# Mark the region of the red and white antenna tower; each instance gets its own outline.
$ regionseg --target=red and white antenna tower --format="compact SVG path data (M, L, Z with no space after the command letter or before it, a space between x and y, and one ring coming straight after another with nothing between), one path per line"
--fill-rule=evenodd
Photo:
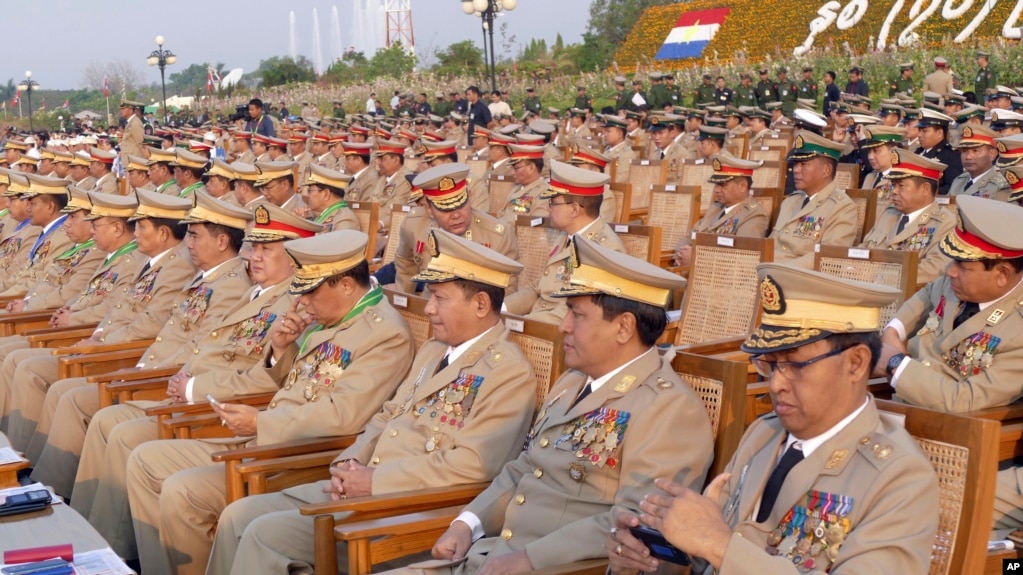
M403 47L410 51L414 51L414 38L411 5L411 0L386 0L385 4L386 20L386 46L390 47L395 41L400 41Z

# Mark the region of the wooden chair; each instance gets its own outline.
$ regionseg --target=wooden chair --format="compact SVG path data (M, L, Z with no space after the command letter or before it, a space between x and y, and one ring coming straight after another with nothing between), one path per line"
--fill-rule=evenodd
M519 285L528 285L540 277L549 257L557 242L562 241L562 232L551 227L547 218L517 215L515 231L519 255L518 261L523 264L524 270L519 276Z
M491 174L489 178L488 185L489 205L492 212L499 212L506 204L511 191L516 185L514 179L511 175Z
M655 186L651 191L651 206L647 221L650 226L659 227L661 231L660 256L658 264L662 267L670 266L677 244L684 238L688 238L691 230L698 220L701 190L698 186L677 186L670 184L663 186Z
M661 257L661 228L654 226L633 225L625 224L613 224L612 226L616 234L625 246L627 253L632 256L649 262L655 265L660 265Z
M734 156L738 158L744 159L748 158L749 152L749 147L748 143L751 135L748 132L734 137L726 145L726 149Z
M787 154L787 149L783 147L756 146L756 147L749 151L749 159L754 161L759 160L767 162L784 162Z
M411 210L411 207L406 205L393 205L387 244L377 268L387 264L393 262L396 256L400 234L400 229L406 217Z
M383 291L391 304L406 321L414 339L417 352L425 342L432 338L432 324L425 310L427 300L421 297L385 288Z
M523 351L533 368L537 380L535 413L539 413L550 389L565 370L564 363L564 336L561 332L558 325L542 322L508 314L504 316L504 323L510 332L510 339Z
M755 189L751 190L751 195L764 209L769 215L769 225L767 231L768 236L777 221L780 210L780 206L784 198L784 194L783 189L775 188L767 189Z
M759 263L773 260L773 241L769 239L727 236L698 233L692 243L693 249L692 263L675 341L676 345L689 345L747 335L759 316L759 283L756 267Z
M611 183L609 186L615 198L616 206L614 221L631 223L632 219L626 216L627 206L631 205L631 201L632 189L631 184L625 183Z
M936 196L936 200L939 204L944 206L951 210L955 211L956 201L956 196L940 195L942 196Z
M336 545L338 541L347 543L349 560L348 573L358 575L370 573L373 565L429 549L461 511L461 506L447 499L447 492L431 490L429 495L411 503L408 509L417 512L381 519L347 521L334 527L332 537L327 535L328 515L317 517L315 574L319 575L337 572ZM672 358L672 366L681 379L692 388L703 401L712 425L715 461L708 474L708 481L724 469L738 445L745 429L742 415L745 381L745 366L740 363L681 353ZM607 561L598 559L571 565L572 573L606 573ZM452 491L453 498L462 498L464 490ZM424 509L422 505L439 505L431 509ZM303 508L303 514L312 514L311 509ZM560 572L559 567L549 571Z
M68 329L46 329L24 332L30 348L52 348L52 354L58 358L58 378L82 377L107 373L136 365L144 352L154 341L153 339L92 346L70 347L94 333L95 325Z
M472 155L472 149L468 146L458 146L456 150L456 154L458 163L466 163L467 159Z
M48 328L50 319L54 310L41 310L6 314L0 317L0 337L4 337L22 334L25 332Z
M794 135L794 130L780 129L776 134L768 133L761 141L762 147L778 148L782 148L786 149L786 152L792 147Z
M918 252L877 249L851 248L843 246L821 245L814 255L814 269L823 273L849 279L884 285L899 289L902 295L897 301L881 310L881 325L885 327L895 315L897 309L917 291L917 282Z
M876 220L877 195L874 190L846 189L845 192L855 204L857 209L857 235L853 245L858 245L873 226Z
M679 184L682 186L692 186L699 187L701 190L699 209L701 215L707 212L713 199L713 190L715 185L707 180L713 175L713 168L711 163L702 159L688 160L682 160L682 167Z
M625 215L629 222L636 218L643 218L648 214L651 200L650 193L653 186L666 184L668 164L661 160L632 160L630 164L630 171L628 181L632 186L631 202L628 206L628 211Z
M360 229L363 233L367 234L369 239L366 249L366 256L367 261L372 261L376 253L376 242L380 227L379 204L372 202L352 202L348 204L350 208L355 214L359 222Z
M859 188L860 179L859 178L859 167L857 164L843 163L838 163L834 180L836 185L836 189L841 189L846 190Z
M483 177L490 168L490 160L483 158L471 157L462 162L469 166L470 170L469 176L475 180Z
M755 189L769 189L774 188L784 190L786 181L787 167L785 162L765 162L762 166L754 170L752 186Z

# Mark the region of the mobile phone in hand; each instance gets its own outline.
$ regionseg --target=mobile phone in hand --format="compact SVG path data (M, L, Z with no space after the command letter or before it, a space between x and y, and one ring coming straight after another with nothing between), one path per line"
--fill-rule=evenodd
M665 537L658 531L648 527L642 526L637 527L630 527L630 533L650 549L652 556L658 559L679 565L686 566L690 565L690 558L686 553L678 549L665 539Z
M210 394L207 394L206 398L209 402L211 404L219 408L223 408L224 404L220 402L216 399Z

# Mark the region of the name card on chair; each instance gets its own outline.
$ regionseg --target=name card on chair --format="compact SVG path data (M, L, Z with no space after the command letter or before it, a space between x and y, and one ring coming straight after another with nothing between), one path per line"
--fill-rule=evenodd
M617 233L628 233L629 231L629 227L628 225L616 224L614 227L614 232Z
M530 222L530 227L536 227L542 225L544 219L540 218L533 218Z
M676 189L677 189L675 184L669 184L665 185L665 190L668 191L676 191Z
M937 199L936 200L939 205L949 205L950 203L950 197L948 196L939 196L935 198Z
M505 324L508 329L514 332L519 333L523 333L525 325L523 320L510 318L505 318Z
M649 160L641 160L640 163L640 165L645 166L650 165L650 164Z
M408 304L408 300L407 296L395 294L393 297L393 305L396 307L407 308Z
M870 260L870 249L864 249L850 248L848 251L848 257L853 259L857 259Z
M717 236L716 241L717 245L721 246L730 247L734 247L734 238L729 236Z

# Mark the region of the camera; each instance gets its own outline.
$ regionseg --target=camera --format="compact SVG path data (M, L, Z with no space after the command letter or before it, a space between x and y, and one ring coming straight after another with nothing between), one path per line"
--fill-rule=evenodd
M231 122L237 122L235 121L246 119L248 116L248 105L237 105L235 108L236 112L229 117Z

